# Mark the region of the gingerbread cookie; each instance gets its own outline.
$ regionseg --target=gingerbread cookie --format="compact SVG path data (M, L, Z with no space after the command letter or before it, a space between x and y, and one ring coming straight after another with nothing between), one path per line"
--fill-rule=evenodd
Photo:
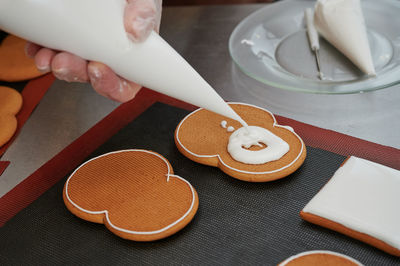
M338 265L345 266L359 266L363 264L354 259L345 255L336 252L320 250L314 251L309 251L298 254L287 259L279 264L278 266L334 266Z
M252 105L240 103L228 103L248 124L249 128L242 127L239 122L227 118L204 109L199 109L186 116L178 125L175 132L175 143L180 152L191 160L203 164L218 167L227 174L235 178L252 182L262 182L274 180L288 176L301 166L306 156L306 148L301 138L290 127L278 125L273 114L266 110Z
M104 224L113 233L123 238L136 241L152 241L167 237L177 232L189 223L193 218L198 208L198 197L196 192L189 182L182 178L173 174L173 170L169 162L163 157L155 152L135 149L108 153L92 159L85 163L75 170L65 183L63 197L66 207L75 215L87 221Z
M362 159L354 157L350 157L336 172L330 180L314 197L304 208L300 214L303 219L310 222L339 232L369 244L396 256L400 256L400 213L399 209L400 197L400 171L375 163Z
M25 53L25 49L26 41L18 37L12 35L8 35L3 41L0 46L0 80L9 82L13 82L25 80L34 78L43 75L43 73L39 72L35 64L34 59L27 57Z
M15 90L8 87L0 86L0 147L10 140L14 134L17 128L17 120L15 116L19 111L21 109L23 100L21 95Z

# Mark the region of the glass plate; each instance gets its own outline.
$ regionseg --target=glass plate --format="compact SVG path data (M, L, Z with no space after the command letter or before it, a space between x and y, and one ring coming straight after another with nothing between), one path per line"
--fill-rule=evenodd
M234 30L230 37L229 44L230 53L234 61L244 73L257 80L269 85L283 89L313 93L336 94L356 93L381 89L400 83L400 1L392 0L361 0L372 55L377 74L377 77L369 77L365 75L344 56L320 36L320 50L321 68L326 80L318 80L315 55L310 49L305 28L304 15L304 10L309 7L313 8L316 1L300 0L284 0L267 6L253 13L243 20Z

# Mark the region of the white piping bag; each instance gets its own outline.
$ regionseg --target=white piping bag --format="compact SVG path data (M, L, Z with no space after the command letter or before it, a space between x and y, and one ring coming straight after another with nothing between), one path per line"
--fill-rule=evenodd
M46 47L70 52L88 60L101 62L111 67L117 74L126 79L133 81L151 89L236 120L247 125L216 92L171 46L156 33L152 32L146 41L139 43L133 43L128 37L123 24L123 17L126 0L0 0L0 28L6 31Z

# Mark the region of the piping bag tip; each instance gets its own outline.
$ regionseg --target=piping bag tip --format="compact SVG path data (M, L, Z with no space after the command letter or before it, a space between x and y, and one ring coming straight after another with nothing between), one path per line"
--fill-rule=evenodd
M0 9L0 28L45 47L57 50L67 51L87 60L101 62L109 66L115 73L124 78L156 91L186 102L206 109L238 121L244 126L248 125L218 94L183 57L153 30L145 41L138 43L132 42L127 36L123 22L123 11L126 5L126 0L87 0L83 1L75 0L66 1L62 0L46 0L34 1L22 0L20 1L5 1ZM63 34L59 34L59 28L63 28ZM96 12L91 12L94 5L96 6Z

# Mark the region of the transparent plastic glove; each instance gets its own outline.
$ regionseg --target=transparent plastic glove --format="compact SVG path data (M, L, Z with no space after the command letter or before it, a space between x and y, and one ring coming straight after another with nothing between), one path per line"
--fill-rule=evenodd
M90 82L95 90L99 94L116 101L125 102L133 99L140 89L141 85L126 80L118 76L107 66L99 62L87 61L73 54L66 52L58 52L29 42L26 46L26 54L34 58L38 69L43 72L48 72L52 71L57 78L69 82ZM124 15L124 25L130 39L135 42L140 42L145 40L149 35L152 30L159 31L161 16L161 10L162 0L127 0Z

